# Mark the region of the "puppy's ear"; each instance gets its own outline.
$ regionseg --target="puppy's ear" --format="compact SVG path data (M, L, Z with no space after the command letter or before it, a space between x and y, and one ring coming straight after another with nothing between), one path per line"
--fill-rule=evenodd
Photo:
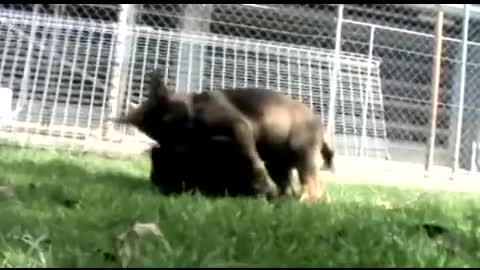
M127 115L120 117L115 118L111 120L117 123L124 124L128 124L133 125L137 127L141 126L147 106L148 107L156 106L164 102L169 95L169 91L164 82L164 74L161 69L157 69L152 72L150 76L149 92L149 96L147 100L140 105L131 103L129 105L129 109Z
M117 123L123 124L127 124L132 125L138 128L142 127L144 116L148 108L152 108L158 106L163 106L163 104L167 103L170 97L173 93L166 85L164 80L165 76L164 72L160 69L155 69L150 76L149 92L149 96L147 100L140 105L131 103L129 105L129 111L127 115L122 117L118 117L111 120Z
M142 125L144 115L145 111L144 105L140 105L132 103L130 103L129 106L129 112L127 115L118 117L111 119L114 122L121 124L127 124L132 125L138 128Z

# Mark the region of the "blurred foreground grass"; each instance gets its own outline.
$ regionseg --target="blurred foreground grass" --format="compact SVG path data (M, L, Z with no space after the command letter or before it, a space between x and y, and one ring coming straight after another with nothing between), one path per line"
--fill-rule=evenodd
M0 196L0 267L119 267L123 256L116 237L134 222L158 224L161 235L144 236L137 241L137 246L131 245L132 255L131 267L368 267L480 267L476 219L478 200L475 195L431 192L374 186L358 186L327 183L333 203L326 205L302 205L294 201L270 203L261 200L225 198L211 199L196 195L184 195L176 197L165 197L152 189L148 180L149 164L146 157L135 157L128 160L113 160L90 154L74 156L65 152L0 146L0 185L12 187L15 193L14 197ZM451 231L432 236L417 226L426 223L439 225Z

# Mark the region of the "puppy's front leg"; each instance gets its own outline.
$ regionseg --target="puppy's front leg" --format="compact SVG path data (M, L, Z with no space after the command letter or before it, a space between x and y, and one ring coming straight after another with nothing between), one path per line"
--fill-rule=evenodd
M242 154L246 156L251 162L252 169L254 174L253 185L254 189L261 194L265 194L269 197L274 197L278 196L279 192L277 185L273 181L270 176L264 162L260 157L257 150L252 128L250 126L246 120L240 118L232 122L233 133L235 141L239 144Z

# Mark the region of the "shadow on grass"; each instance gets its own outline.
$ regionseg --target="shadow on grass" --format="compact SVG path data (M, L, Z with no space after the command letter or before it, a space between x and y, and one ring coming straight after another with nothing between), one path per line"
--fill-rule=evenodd
M114 187L117 189L124 189L132 192L143 191L152 187L147 176L136 175L122 168L101 169L95 168L91 168L90 164L86 164L82 166L73 162L56 159L40 162L30 160L16 161L0 161L0 170L2 170L4 175L8 175L10 179L15 178L19 179L24 184L28 184L32 187L44 183L63 185L71 184L72 181L77 182L76 184L88 185L92 184L105 186L107 188ZM11 184L16 184L19 182L15 181ZM4 179L10 182L9 179Z

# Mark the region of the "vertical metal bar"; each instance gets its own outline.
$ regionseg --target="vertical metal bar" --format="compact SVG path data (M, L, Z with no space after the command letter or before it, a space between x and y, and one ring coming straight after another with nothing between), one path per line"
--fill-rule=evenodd
M290 48L287 48L287 85L288 95L290 98L292 94L291 91L291 59Z
M177 63L176 68L177 68L176 81L175 88L175 92L181 91L185 91L185 89L179 89L181 72L182 64L183 64L182 57L183 45L185 38L183 32L180 36L178 51Z
M10 50L10 42L11 44L13 40L14 41L17 39L10 37L13 35L12 31L13 33L12 26L14 29L15 25L13 23L9 23L8 25L7 23L7 32L5 36L5 43L1 59L0 70L0 83L1 83L3 79L4 69L7 57L7 54Z
M16 118L21 109L25 104L28 100L28 92L30 80L31 64L34 44L36 44L36 33L38 25L37 17L40 6L39 4L33 4L33 17L32 24L30 27L30 33L28 46L27 53L25 59L25 64L21 81L21 85L18 98L16 103L14 117ZM11 84L9 89L13 89ZM16 69L12 69L14 73ZM19 52L20 50L16 51ZM17 58L14 59L17 60ZM14 76L11 77L14 78Z
M297 62L298 80L297 84L298 86L298 100L302 102L303 101L302 96L302 79L301 66L301 62L300 57L301 59L300 50L297 50Z
M129 72L128 77L126 93L126 109L125 107L126 114L128 114L130 110L130 106L128 105L131 101L132 91L133 78L135 66L135 63L138 41L139 32L134 32L133 35L133 41L130 60L127 67L128 67ZM123 131L126 131L126 127L124 127Z
M374 97L374 93L371 88L371 76L369 76L370 80L370 87L369 85L370 91L370 100L371 114L373 119L372 123L373 129L373 148L375 152L375 156L379 148L378 143L377 124L377 121L375 121L375 110Z
M202 42L200 46L200 66L199 83L199 87L198 92L202 92L203 90L204 69L204 64L205 46L203 42Z
M371 94L371 69L373 57L373 49L375 33L375 27L372 27L370 32L369 49L368 57L367 78L365 98L364 106L362 116L362 132L360 150L360 155L363 156L365 155L366 134L367 119L368 105L369 97Z
M237 50L238 39L235 39L233 47L234 47L234 55L233 78L233 87L234 89L237 85L236 81L237 79L237 61L238 61L237 57L237 53L238 49Z
M312 59L311 51L309 51L308 54L308 67L309 91L309 106L311 110L314 110L313 101L313 90L312 73L312 66L311 57Z
M257 43L255 47L255 87L258 87L259 67L259 44Z
M162 39L163 35L163 31L159 31L160 36L156 36L156 42L154 64L154 70L156 70L158 65L159 56L160 50L160 46Z
M224 36L223 41L222 64L221 87L223 89L225 88L225 84L226 66L226 58L227 44L226 39Z
M270 85L270 48L271 44L269 43L268 43L265 48L266 52L266 88L269 89Z
M342 129L343 146L344 150L343 152L345 155L349 155L348 148L348 143L346 135L347 135L347 123L345 115L345 110L346 104L344 96L343 85L343 81L341 80L342 76L342 72L340 68L338 75L339 79L340 77L340 82L341 83L337 84L337 88L340 92L339 99L341 103L340 108L341 111Z
M43 60L43 56L45 52L44 50L40 49L37 56L38 57L35 69L33 81L32 90L29 101L27 110L26 121L27 123L32 121L33 123L32 116L33 104L35 103L36 93L36 91L38 87L39 74ZM47 30L45 26L42 30L40 40L40 48L42 48L47 39L47 34L48 28ZM37 124L39 119L38 117L37 122Z
M193 53L193 49L194 43L192 42L189 47L189 59L187 81L187 93L190 93L191 91L191 85L192 73Z
M100 31L100 36L99 41L96 47L97 47L97 52L95 68L94 73L94 78L92 87L92 91L90 99L89 109L87 123L87 129L91 134L91 127L93 114L93 110L95 105L96 91L98 76L99 68L101 64L100 63L101 58L104 52L104 46L103 48L105 33L105 29L102 29L101 33Z
M85 86L85 82L86 80L85 75L87 74L87 70L89 66L89 62L92 40L95 30L91 29L89 33L87 41L83 66L83 69L81 77L80 90L78 100L77 110L76 112L74 126L76 128L78 128L80 124L80 119L83 100L83 95Z
M334 59L334 63L330 83L330 95L328 115L327 132L331 137L331 144L334 145L335 121L335 101L337 89L337 76L340 63L341 39L341 33L343 17L343 13L344 5L340 4L338 7L337 23L336 28L336 35Z
M278 46L276 51L277 55L277 91L281 91L281 60L280 56L281 50L280 52L280 47Z
M438 101L439 85L440 80L441 62L442 43L443 23L444 12L440 5L438 5L437 19L436 24L435 39L434 64L433 68L432 89L432 103L431 107L430 130L430 135L428 139L428 150L426 160L425 169L427 174L430 174L434 163L435 140L436 138L436 129Z
M63 111L63 118L62 125L65 126L67 125L68 117L68 108L69 110L72 95L73 87L73 82L75 78L75 68L74 68L77 64L78 57L79 53L78 53L80 45L81 45L80 39L81 39L84 27L83 25L77 29L76 34L77 32L77 37L74 42L75 42L75 44L73 52L73 60L72 65L70 69L70 79L68 85L67 99L65 102L65 107ZM65 130L60 131L61 137L65 137Z
M385 140L385 156L386 160L390 160L391 159L388 146L387 132L385 120L385 116L382 116L383 135L382 133L382 135ZM384 111L383 96L382 91L380 91L378 92L381 109L381 111ZM382 80L378 77L377 76L376 81L378 85L378 89L383 89L382 86ZM376 74L380 73L379 67L379 63L378 61L375 65L375 67L377 70Z
M323 95L324 90L323 85L323 78L322 74L323 74L322 68L323 64L319 56L317 54L318 58L318 74L319 80L318 78L319 84L320 102L320 111L322 122L326 119L324 119L324 116L325 118L323 105L325 101ZM327 66L327 71L329 68L327 64Z
M65 31L64 43L63 45L62 52L60 60L59 74L57 79L55 93L54 101L49 125L52 126L54 123L57 116L57 107L59 102L61 86L62 84L62 80L64 75L65 59L70 52L68 49L69 45L69 41L72 34L72 27L68 26ZM51 136L53 131L54 130L50 129L48 134Z
M248 83L249 76L248 67L248 52L249 48L248 45L249 41L248 39L245 43L245 49L244 53L245 59L244 74L244 87L247 87Z
M129 35L128 26L128 19L130 10L135 6L131 4L120 4L120 10L118 18L118 25L114 34L116 37L116 43L114 61L111 79L111 87L109 92L108 105L110 109L108 118L111 119L117 117L121 100L124 95L123 90L124 85L122 85L123 80L124 64L126 53L132 53L126 48L131 44L127 44ZM114 124L111 120L105 123L104 137L108 138L113 135L114 129Z
M171 44L173 39L173 34L172 30L169 30L168 40L167 47L167 54L165 59L166 63L165 68L164 82L166 83L168 81L169 75L170 62Z
M355 97L353 89L354 89L353 83L353 72L352 63L348 63L347 66L348 70L352 75L348 76L348 78L349 88L353 90L350 91L350 98L352 106L351 109L351 115L354 116L352 120L353 128L353 137L352 135L354 147L354 151L358 151L359 147L358 139L357 134L357 118L355 115L356 112L355 107L356 102L355 101Z
M215 53L217 41L217 36L214 36L212 47L211 67L210 78L210 91L212 91L214 87L213 82L214 82L214 78L215 60Z
M57 47L57 34L58 28L52 24L52 23L49 18L48 30L49 27L51 29L53 33L52 34L49 53L47 71L46 73L45 84L42 97L39 114L39 121L41 125L42 125L46 124L43 119L44 109L45 111L45 105L47 97L47 94L50 89L52 67L54 64L54 59L55 51ZM39 130L37 127L36 131L38 134ZM48 125L48 130L50 130L50 128ZM51 115L51 110L50 113Z
M465 3L464 8L463 36L462 39L462 48L461 69L460 80L458 114L456 130L455 139L454 157L453 164L453 172L458 171L459 163L460 146L461 140L462 121L463 117L464 97L465 83L467 54L468 44L468 35L469 17L470 13L469 9L470 5Z
M135 68L135 63L138 41L139 32L134 32L130 34L134 35L132 36L133 40L131 53L129 62L127 62L127 65L125 70L128 71L128 79L126 83L127 88L126 91L126 98L125 103L126 105L125 112L127 116L130 110L130 106L128 105L131 101L132 89L133 76L133 72ZM123 141L129 127L124 125L121 129L120 137L120 141ZM123 102L123 98L122 98L122 104Z
M110 49L108 53L108 58L106 72L106 77L104 81L103 87L104 89L108 89L111 84L111 79L110 81L111 75L111 71L113 63L115 48L116 48L115 39L115 35L111 34L110 39L107 43L110 43ZM99 132L98 137L102 136L104 128L105 122L105 116L107 105L108 107L107 100L107 95L110 95L109 94L106 90L103 94L102 105L100 114L99 127Z
M149 53L149 49L150 39L152 35L152 30L148 29L147 33L146 33L144 50L143 54L142 73L140 84L139 94L139 98L138 103L142 103L143 99L145 98L144 95L143 91L145 83L144 79L146 75L147 58L148 59L149 59L148 55Z
M13 57L13 64L11 68L12 72L12 74L10 77L8 84L8 88L13 89L15 80L15 76L18 64L19 64L19 55L21 51L22 43L23 40L17 34L15 49L15 53ZM20 101L23 103L26 101L27 94L23 95L21 90L19 93L19 97L18 97L14 113L13 117L14 116L15 118L20 111L22 107L17 107L21 104ZM29 58L25 58L25 61L30 61ZM25 100L21 101L24 97L26 99ZM25 78L22 78L22 83ZM27 65L27 63L24 64ZM27 66L24 67L27 68Z

